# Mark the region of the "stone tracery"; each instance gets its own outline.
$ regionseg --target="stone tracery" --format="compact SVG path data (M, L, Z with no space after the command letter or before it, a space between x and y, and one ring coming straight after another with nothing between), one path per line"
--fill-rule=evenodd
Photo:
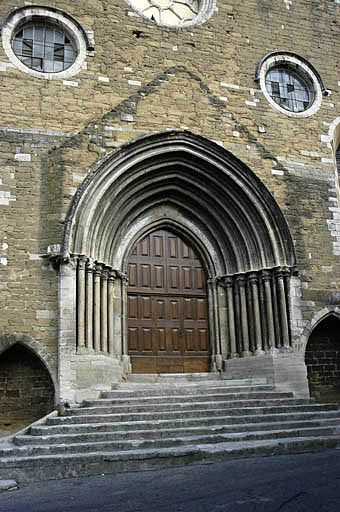
M202 23L210 17L214 11L216 2L213 0L127 0L130 6L140 15L151 20L157 24L177 28L194 25Z

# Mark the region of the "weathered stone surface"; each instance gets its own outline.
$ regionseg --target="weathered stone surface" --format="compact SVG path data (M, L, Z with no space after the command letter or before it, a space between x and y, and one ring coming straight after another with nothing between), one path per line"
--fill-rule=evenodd
M63 245L65 219L84 179L95 174L105 158L139 137L166 130L188 131L215 142L246 164L274 196L288 223L295 246L299 274L290 283L290 323L294 353L298 362L295 366L278 357L283 367L272 365L272 376L282 384L287 378L295 390L305 394L303 361L308 335L320 312L331 305L336 316L340 283L340 218L338 186L333 158L338 140L336 126L340 92L336 66L340 34L339 5L335 2L320 2L317 9L309 0L295 1L288 10L284 2L235 1L230 5L220 1L217 10L207 23L185 30L173 30L131 15L124 0L101 2L55 0L53 6L66 11L94 36L95 50L88 53L83 69L68 80L46 80L29 76L11 64L2 46L0 50L0 85L1 111L0 146L0 342L15 334L38 355L47 366L56 387L62 382L61 399L72 402L92 397L131 370L124 350L125 306L117 287L114 293L114 357L96 355L86 369L83 358L92 359L89 353L77 352L75 347L76 315L74 276L66 271L59 289L55 260L44 257ZM280 113L269 105L254 79L256 65L268 51L275 49L291 51L308 60L320 74L331 96L324 96L320 109L311 117L296 120ZM260 361L240 362L235 359L233 372L253 370L257 376L262 367ZM17 0L1 0L0 19L18 6ZM221 305L220 325L225 332L228 327L227 306ZM223 359L231 352L226 337L221 335ZM107 359L101 368L95 365L97 356ZM216 357L213 366L221 363Z
M52 414L29 429L13 437L12 442L0 447L0 477L5 473L21 482L61 478L82 475L152 469L198 463L209 463L223 459L256 456L263 456L321 450L337 446L338 440L336 434L340 420L338 407L334 404L324 405L314 404L310 399L295 399L293 393L275 392L272 386L247 379L243 381L205 380L184 383L181 377L173 378L160 382L151 382L142 384L122 384L117 390L103 393L101 399L89 401L82 407L65 409L63 417Z

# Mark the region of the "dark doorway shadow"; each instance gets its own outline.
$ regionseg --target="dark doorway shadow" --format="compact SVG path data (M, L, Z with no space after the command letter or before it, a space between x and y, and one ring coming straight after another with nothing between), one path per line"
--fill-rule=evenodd
M50 412L54 409L54 386L48 371L39 358L29 349L18 343L13 345L0 355L0 437L6 436L22 428Z
M306 349L305 360L307 368L309 387L311 396L315 398L317 402L323 403L330 402L340 402L340 319L334 315L329 315L322 321L317 326L310 335Z

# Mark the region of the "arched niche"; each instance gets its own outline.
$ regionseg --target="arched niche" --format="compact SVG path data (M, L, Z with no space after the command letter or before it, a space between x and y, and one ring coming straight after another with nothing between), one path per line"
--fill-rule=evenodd
M8 430L12 432L19 429L25 425L36 420L50 412L54 409L55 390L53 382L49 373L46 367L38 356L27 346L21 343L16 342L12 343L8 343L0 355L0 373L1 377L0 386L0 423L2 430Z
M340 401L340 315L332 312L326 315L319 321L311 332L306 346L305 357L310 394L319 402Z

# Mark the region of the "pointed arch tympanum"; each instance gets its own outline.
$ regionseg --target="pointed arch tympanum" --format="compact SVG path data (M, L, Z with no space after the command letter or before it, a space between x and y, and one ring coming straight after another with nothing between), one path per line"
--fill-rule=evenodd
M99 167L88 175L73 198L65 225L64 248L65 256L76 260L76 280L77 342L83 351L87 349L115 354L126 354L125 326L126 312L126 276L128 256L136 243L143 235L165 227L188 240L199 256L208 277L209 316L212 362L222 355L234 357L250 355L290 344L289 315L287 300L290 273L295 264L294 247L288 226L278 204L263 183L246 165L220 146L204 138L185 131L167 131L146 136L124 146L109 156Z

